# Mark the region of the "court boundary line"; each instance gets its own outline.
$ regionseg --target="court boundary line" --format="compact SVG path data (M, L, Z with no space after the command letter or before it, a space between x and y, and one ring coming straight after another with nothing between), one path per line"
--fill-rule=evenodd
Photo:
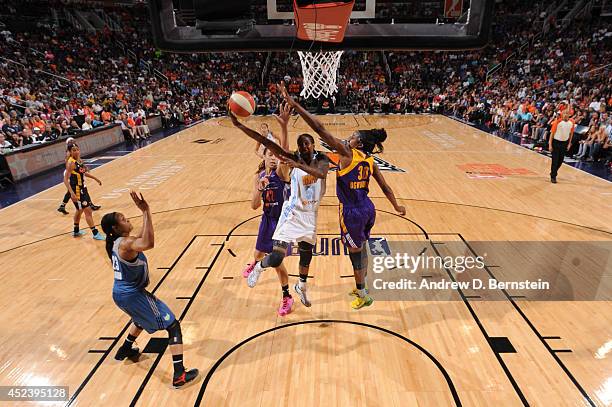
M440 203L452 205L464 206L497 211L537 218L560 223L567 224L572 226L594 230L603 233L612 235L612 232L588 226L576 224L560 220L533 215L496 208L484 207L473 205L440 201L423 200L407 198L398 198L399 200L428 202L433 203ZM193 209L197 208L236 203L243 202L247 202L250 200L244 200L238 201L221 202L194 206L181 208L177 208L154 213L166 213L186 209ZM194 235L188 246L184 248L180 255L158 283L153 291L154 293L157 289L166 278L192 243L200 235ZM26 246L34 244L57 237L70 234L70 232L66 232L31 242L1 251L0 254L1 254ZM100 365L116 344L125 331L124 329L120 334L113 342L100 362ZM39 194L57 186L55 185L39 192L19 202L23 202ZM159 141L168 140L179 135L183 131L179 131ZM569 166L570 167L604 181L606 180L595 176L577 168ZM144 150L151 147L154 144L152 144L135 151ZM420 226L408 218L403 218L417 225L420 229L424 231ZM130 155L131 153L120 157L112 161L113 162ZM490 136L494 136L491 134L478 129L476 129ZM393 213L380 210L384 212L395 215L399 217L403 217ZM510 143L517 147L524 148L513 143ZM73 401L72 397L68 404L69 406ZM13 205L8 206L0 209L5 209ZM508 140L501 139L509 143ZM536 151L531 151L539 155ZM383 198L381 197L371 197L374 198ZM134 219L141 216L135 216ZM206 274L210 271L210 267ZM80 387L77 391L81 391ZM129 322L126 327L129 327ZM500 138L499 136L494 138Z

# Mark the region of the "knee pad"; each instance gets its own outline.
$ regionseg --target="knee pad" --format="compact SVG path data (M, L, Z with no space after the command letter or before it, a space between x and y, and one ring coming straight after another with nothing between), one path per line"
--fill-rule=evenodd
M364 247L358 252L349 252L349 256L354 269L356 270L360 270L367 266L367 254Z
M267 267L277 267L281 265L283 260L285 256L285 249L275 246L271 253L266 256L262 262L262 267L266 268Z
M298 242L299 254L300 258L299 263L300 266L305 267L309 267L311 260L313 256L313 250L314 246L312 244L305 242Z
M182 338L182 333L179 321L175 319L175 321L166 329L169 335L169 345L174 345L181 344L183 343Z

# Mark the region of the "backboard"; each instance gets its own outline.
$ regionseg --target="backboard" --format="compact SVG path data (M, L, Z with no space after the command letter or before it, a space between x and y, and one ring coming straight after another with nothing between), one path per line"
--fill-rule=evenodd
M163 50L178 52L262 51L313 50L453 50L481 48L488 42L494 0L356 0L342 43L317 42L297 40L292 0L149 0L153 35L157 46ZM314 4L326 0L313 0Z

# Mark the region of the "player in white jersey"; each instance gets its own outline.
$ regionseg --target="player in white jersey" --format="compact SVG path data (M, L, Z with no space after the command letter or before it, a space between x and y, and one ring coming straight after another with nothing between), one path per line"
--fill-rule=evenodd
M307 296L307 279L316 236L316 224L318 207L325 192L325 181L329 167L329 160L326 154L314 151L314 138L309 134L301 134L297 139L298 150L295 154L288 151L288 140L284 138L283 145L279 146L256 132L240 123L230 110L229 114L234 125L250 137L263 144L281 159L282 163L277 170L277 174L286 180L291 180L291 193L289 199L284 202L280 217L273 238L273 250L255 265L247 280L247 284L251 288L255 286L261 273L265 268L274 267L278 272L283 294L283 298L278 311L279 315L284 316L291 312L293 301L288 288L288 276L283 262L289 243L297 243L300 255L299 268L299 280L293 287L305 306L310 308L311 304Z

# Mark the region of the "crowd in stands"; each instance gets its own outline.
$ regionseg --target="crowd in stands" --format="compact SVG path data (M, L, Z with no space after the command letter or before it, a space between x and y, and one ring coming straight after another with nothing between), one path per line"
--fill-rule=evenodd
M63 22L58 26L42 23L24 30L2 31L0 37L0 148L11 148L48 141L112 123L120 124L127 138L135 140L149 136L145 118L151 114L159 114L166 128L224 114L228 97L234 90L246 90L255 96L258 114L275 113L279 101L275 85L280 79L287 82L289 91L298 97L302 87L300 62L296 55L277 53L172 54L156 50L150 38L146 9L138 6L132 9L118 8L108 10L108 14L122 26L122 31L101 30L95 33L80 31ZM444 112L477 124L505 136L512 134L545 145L551 125L561 110L569 109L574 121L584 129L578 158L595 160L609 155L612 100L612 82L609 65L612 55L612 25L602 19L576 21L562 31L553 24L549 32L542 34L542 17L538 8L527 2L518 0L505 7L498 7L492 45L482 50L461 52L344 52L338 74L339 91L332 100L336 106L355 113L403 113ZM500 62L504 65L490 76L486 73Z

